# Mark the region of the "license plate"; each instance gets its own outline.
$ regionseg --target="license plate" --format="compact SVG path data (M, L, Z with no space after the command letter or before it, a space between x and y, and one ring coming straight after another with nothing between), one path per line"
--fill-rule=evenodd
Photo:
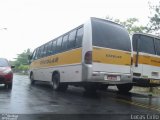
M120 81L120 76L114 75L105 75L104 78L104 80L110 80L113 81L111 80L116 81Z

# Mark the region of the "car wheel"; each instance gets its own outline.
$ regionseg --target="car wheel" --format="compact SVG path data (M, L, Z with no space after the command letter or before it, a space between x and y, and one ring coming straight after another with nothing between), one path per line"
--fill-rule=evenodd
M9 83L8 85L8 89L12 89L12 83Z
M127 93L128 92L132 89L133 85L134 84L120 84L118 85L117 86L118 90L123 93Z
M6 85L5 83L5 88L10 89L12 89L12 83L7 83Z
M55 91L66 91L68 87L68 84L62 83L60 83L60 76L57 72L54 76L53 74L52 81L52 86Z
M35 83L34 76L32 72L30 76L30 81L31 85L34 85Z
M96 92L98 88L98 86L93 84L94 85L91 84L86 85L84 86L85 92L90 93L96 93Z

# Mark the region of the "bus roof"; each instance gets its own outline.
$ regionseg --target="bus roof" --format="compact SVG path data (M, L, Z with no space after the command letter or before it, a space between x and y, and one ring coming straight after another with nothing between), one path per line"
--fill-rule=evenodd
M159 39L160 41L160 37L155 35L144 33L135 33L131 36L136 35L144 35L149 37L153 37Z
M95 20L97 20L95 19L99 20L112 23L113 24L120 25L118 26L124 27L124 26L116 22L114 22L110 20L100 18L92 17L90 18Z

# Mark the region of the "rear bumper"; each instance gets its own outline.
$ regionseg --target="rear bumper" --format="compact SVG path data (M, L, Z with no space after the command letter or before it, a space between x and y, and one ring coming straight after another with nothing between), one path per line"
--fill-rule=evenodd
M13 77L9 78L5 78L4 76L0 76L0 84L3 84L12 83L12 81Z
M147 87L153 87L160 86L160 79L156 79L144 78L133 78L133 81L136 86Z
M85 82L94 82L98 83L111 84L120 84L133 83L132 78L132 73L130 73L130 67L125 67L125 69L118 69L117 71L119 72L114 72L112 69L113 66L115 68L113 69L117 69L117 65L114 66L115 65L107 65L106 67L106 64L98 64L93 66L93 64L82 64L82 81ZM105 79L107 75L107 79L109 75L110 76L113 76L111 75L115 76L119 76L120 77L119 81L117 78L117 80ZM123 68L125 66L118 66ZM99 69L97 68L98 66L99 68ZM94 66L94 70L93 68Z
M101 72L97 73L98 72L93 72L91 77L90 78L90 79L85 80L88 82L98 82L106 84L121 84L132 83L132 79L131 74L126 74L112 73ZM117 80L105 79L106 76L117 76L121 79Z

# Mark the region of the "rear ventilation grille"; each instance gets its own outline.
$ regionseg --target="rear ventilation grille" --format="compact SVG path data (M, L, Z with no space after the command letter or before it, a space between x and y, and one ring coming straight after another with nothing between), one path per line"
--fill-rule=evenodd
M141 73L133 73L133 76L140 77L141 75Z

